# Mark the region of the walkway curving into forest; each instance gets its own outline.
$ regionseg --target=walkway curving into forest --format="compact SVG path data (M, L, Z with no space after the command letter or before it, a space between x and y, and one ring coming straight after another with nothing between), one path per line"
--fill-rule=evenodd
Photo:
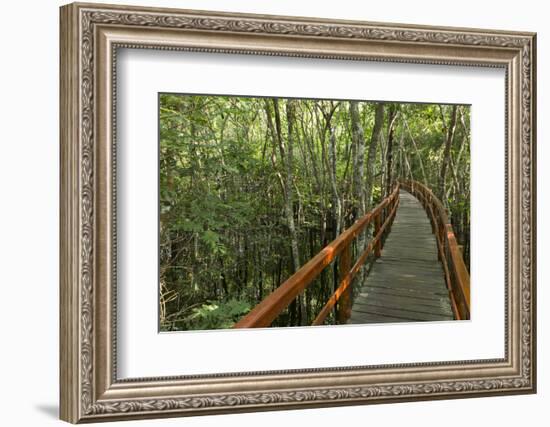
M339 284L311 325L322 325L332 318L335 324L355 324L453 320L465 320L470 318L470 278L445 207L428 187L416 181L397 181L390 192L376 207L360 218L252 309L247 315L234 325L235 328L266 327L307 288L322 271L334 262L338 263ZM372 267L367 275L359 275L369 257L375 257ZM367 242L361 240L371 227L373 231L371 240ZM363 283L353 284L360 276L364 276ZM359 287L358 292L354 292L354 287Z
M432 231L432 227L426 212L418 200L408 192L399 190L399 204L392 227L392 232L388 235L380 257L374 263L367 277L354 300L349 323L356 324L391 322L434 321L454 319L449 293L445 281L444 269L438 258L437 240Z
M350 322L355 298L369 280L374 280L400 230L404 210L398 204L407 202L406 192L419 201L432 227L433 257L437 257L455 320L469 319L469 313L471 109L470 105L333 99L161 93L158 100L159 142L158 318L160 331L176 331L242 328L287 327L346 325ZM407 254L404 250L399 269L408 268ZM414 247L419 236L411 235L406 243ZM381 256L370 278L367 273ZM397 217L397 229L392 228Z

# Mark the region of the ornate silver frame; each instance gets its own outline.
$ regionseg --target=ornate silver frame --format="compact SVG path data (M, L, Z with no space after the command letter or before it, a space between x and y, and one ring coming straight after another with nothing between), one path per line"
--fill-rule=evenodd
M527 393L536 391L535 286L535 211L535 68L536 36L532 33L432 27L274 16L236 14L90 4L73 4L61 7L61 35L60 132L61 138L60 351L61 419L74 423L81 422L298 408ZM500 67L506 69L506 231L506 326L505 355L504 359L283 371L168 378L150 378L121 381L116 378L115 304L114 283L116 236L114 229L114 164L113 149L116 120L114 113L115 64L117 47L144 48L269 55Z

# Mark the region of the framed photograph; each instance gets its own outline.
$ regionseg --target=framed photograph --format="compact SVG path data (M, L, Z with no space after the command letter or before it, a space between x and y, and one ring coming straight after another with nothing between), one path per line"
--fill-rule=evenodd
M60 133L61 137L60 352L61 419L73 423L222 413L530 393L536 390L535 149L536 35L529 33L88 4L75 4L61 7Z

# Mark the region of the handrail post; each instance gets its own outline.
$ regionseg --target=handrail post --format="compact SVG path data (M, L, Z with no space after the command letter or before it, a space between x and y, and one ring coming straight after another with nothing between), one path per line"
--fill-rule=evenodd
M393 211L396 206L399 202L399 188L398 186L398 191L396 196L395 197L392 202L392 207L390 213L391 215L391 211ZM390 224L390 228L393 224L393 222L395 218L395 213L391 220Z
M352 286L348 286L348 287L341 296L338 302L337 318L338 324L346 324L351 315L352 303ZM351 265L351 246L349 243L343 250L340 256L339 263L339 282L343 281L350 271Z
M440 260L443 262L446 262L447 257L446 256L446 226L447 225L442 223L440 227L439 233L439 237L441 244L443 248L443 255L444 259Z
M381 223L380 215L376 215L374 219L374 229L373 236L377 235L380 229ZM376 243L374 249L374 254L377 259L381 256L381 244L382 238L380 238ZM389 207L392 204L388 204Z

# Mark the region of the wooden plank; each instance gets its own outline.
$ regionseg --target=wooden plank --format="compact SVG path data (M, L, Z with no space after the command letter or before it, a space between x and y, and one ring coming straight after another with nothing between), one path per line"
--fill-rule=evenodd
M384 313L397 315L400 313L404 314L412 312L416 313L420 313L437 316L448 317L452 319L453 315L452 311L449 306L437 306L416 304L408 300L404 305L400 300L384 299L376 299L366 300L361 300L356 302L357 306L357 311L368 310L370 308L376 308L384 311Z
M409 288L409 287L428 288L433 287L440 288L440 284L444 277L439 275L435 275L427 273L421 273L417 271L412 271L409 273L403 273L397 274L390 272L382 272L376 271L370 281L370 285L375 286L383 286L400 287L401 284Z
M367 313L354 313L350 319L348 323L351 324L357 324L380 323L397 323L410 322L410 319L397 318L389 316L383 315L378 315Z
M423 296L430 297L433 299L440 298L444 298L448 297L448 290L444 289L428 288L420 288L416 287L412 288L408 288L404 285L401 285L401 287L392 287L388 285L384 286L373 286L369 288L372 290L378 290L385 291L385 293L391 292L392 294L399 295L403 297L407 297L418 298ZM360 293L367 293L366 290L362 289Z
M366 296L373 294L381 295L382 297L385 295L389 295L397 297L410 298L414 300L431 301L440 301L442 298L446 300L447 295L440 295L436 293L424 292L421 290L404 290L381 287L363 287L357 297Z
M434 259L434 265L423 265L419 263L415 263L414 260L394 266L381 263L376 268L376 274L386 277L390 276L393 278L414 278L415 276L422 277L431 277L437 280L443 279L444 277L442 269L438 267Z
M377 315L385 315L399 318L408 319L412 321L419 320L430 320L434 321L441 320L453 320L453 316L414 311L414 310L399 309L369 304L371 305L358 305L354 308L356 312L369 313Z
M448 304L448 302L445 298L433 299L424 299L387 294L374 293L366 296L360 296L356 298L355 303L358 304L367 304L371 302L386 306L399 308L400 307L414 307L414 309L419 311L424 309L430 312L435 311L440 311L452 315L452 311Z

